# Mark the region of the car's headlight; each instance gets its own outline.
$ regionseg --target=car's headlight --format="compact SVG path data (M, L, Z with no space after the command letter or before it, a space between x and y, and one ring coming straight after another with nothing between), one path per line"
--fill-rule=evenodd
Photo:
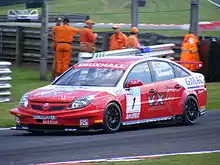
M19 106L26 108L28 108L28 95L26 94L24 95L23 95L19 103Z
M87 97L82 97L74 100L68 107L68 108L66 109L71 110L77 109L85 107L91 103L94 98L94 96L85 96Z

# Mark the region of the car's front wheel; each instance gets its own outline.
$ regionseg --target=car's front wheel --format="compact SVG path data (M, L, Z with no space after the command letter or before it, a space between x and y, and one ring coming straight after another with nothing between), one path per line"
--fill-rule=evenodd
M104 131L108 133L111 133L116 132L120 129L121 123L121 112L120 108L116 103L112 102L113 103L109 103L106 107L104 115Z
M183 117L183 121L182 121L184 125L189 125L194 124L199 114L199 108L197 100L194 98L196 97L190 96L189 95L185 101L184 106Z

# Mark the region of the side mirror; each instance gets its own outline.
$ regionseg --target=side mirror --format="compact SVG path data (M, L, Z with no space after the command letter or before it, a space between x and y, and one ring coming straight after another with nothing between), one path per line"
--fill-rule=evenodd
M138 86L142 86L143 84L144 83L140 80L131 80L126 83L126 88L137 87Z

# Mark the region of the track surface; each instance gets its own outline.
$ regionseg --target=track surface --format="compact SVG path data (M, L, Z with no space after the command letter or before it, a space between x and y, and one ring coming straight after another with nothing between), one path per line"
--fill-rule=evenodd
M151 126L149 125L144 128L138 128L131 130L127 130L112 134L83 134L79 135L73 134L56 134L58 135L51 134L38 136L18 131L0 131L0 165L22 165L39 163L59 161L107 158L123 156L129 156L178 152L186 152L220 149L220 111L211 111L198 120L197 124L190 126L176 126L169 124L164 126L158 125Z

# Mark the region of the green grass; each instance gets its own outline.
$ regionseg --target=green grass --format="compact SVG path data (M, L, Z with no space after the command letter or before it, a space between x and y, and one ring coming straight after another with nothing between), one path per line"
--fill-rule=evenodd
M49 12L72 13L82 13L90 15L95 21L102 22L122 22L129 23L131 18L130 9L130 2L132 1L126 0L97 0L93 1L89 0L50 0L49 3ZM189 23L189 16L190 0L148 0L147 6L139 8L140 16L140 22L143 23ZM220 10L211 4L206 0L200 0L201 3L200 8L201 9L200 14L201 12L200 20L203 21L219 20ZM16 6L0 7L0 14L7 14L8 9L15 9L22 8L26 7L23 5L14 5ZM169 12L174 11L176 12Z
M13 67L12 70L12 79L11 83L12 87L12 91L11 89L13 101L8 103L1 103L0 110L0 127L13 126L14 124L14 117L8 113L11 108L17 107L20 99L23 94L29 91L48 84L50 83L47 81L40 81L39 75L39 71L33 70L26 68L21 68ZM219 99L220 91L220 83L209 83L211 84L207 84L208 92L208 104L207 109L210 110L214 109L215 110L220 109L220 97Z
M91 16L96 22L102 22L107 23L111 22L116 23L130 23L131 18L131 14L130 5L131 0L79 0L49 0L49 13L59 13L63 14L74 13L86 14ZM190 7L190 0L149 0L146 7L139 7L139 23L157 23L161 24L163 23L167 24L172 23L181 23L179 24L189 23L189 19L190 13L189 9ZM215 21L219 20L220 10L206 0L200 0L200 21ZM22 5L16 5L10 6L0 7L0 14L7 14L8 9L24 9L26 5L20 4ZM152 31L160 34L173 35L183 35L187 32L183 31ZM220 36L220 31L216 32L201 32L200 35L216 36ZM95 29L96 31L100 31L100 29ZM103 31L108 30L107 28Z
M208 104L207 109L220 109L220 96L219 98L220 94L220 83L209 83L207 84L208 94Z
M220 153L208 153L210 154L192 155L173 156L169 156L158 158L151 158L144 160L127 162L115 162L97 163L93 165L219 165L220 163Z

